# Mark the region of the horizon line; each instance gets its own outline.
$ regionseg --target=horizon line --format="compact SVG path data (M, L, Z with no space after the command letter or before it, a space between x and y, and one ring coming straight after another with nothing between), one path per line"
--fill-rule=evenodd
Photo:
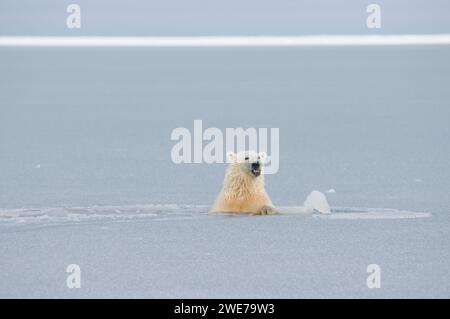
M313 46L366 46L389 45L450 45L450 34L406 34L404 35L315 35L293 36L176 36L172 37L142 36L133 37L125 36L7 36L0 36L0 47L290 47Z

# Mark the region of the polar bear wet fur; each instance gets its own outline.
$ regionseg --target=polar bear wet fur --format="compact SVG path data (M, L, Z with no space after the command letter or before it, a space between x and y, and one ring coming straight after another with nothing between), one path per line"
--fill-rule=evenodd
M259 214L264 215L277 213L270 198L265 190L263 169L264 171L264 163L267 156L264 152L258 153L250 151L236 153L231 152L227 153L227 160L230 163L226 172L222 189L212 208L212 212L233 213L240 213Z

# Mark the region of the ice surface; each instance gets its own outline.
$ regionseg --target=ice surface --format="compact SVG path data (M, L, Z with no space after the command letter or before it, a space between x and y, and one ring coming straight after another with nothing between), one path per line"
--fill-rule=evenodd
M208 212L208 207L200 205L152 204L145 205L109 206L71 207L28 208L20 209L0 209L0 226L5 225L33 225L64 224L73 222L118 221L122 221L135 219L151 219L156 221L170 219L178 219L200 217Z
M351 220L360 219L403 219L426 218L431 217L431 213L425 212L417 212L402 210L391 209L375 208L337 208L331 210L330 214L323 215L323 214L314 215L315 218L330 219L347 219Z
M112 206L68 207L33 208L13 209L0 209L0 226L27 226L68 225L83 223L118 221L130 221L144 219L151 221L194 219L216 216L223 216L224 214L209 213L209 206L203 205L154 204L144 205ZM324 218L333 219L388 219L421 218L431 217L430 213L417 212L380 208L330 208L323 200L324 198L320 192L314 191L308 197L305 206L285 206L277 207L281 215L311 215L315 217L319 217L325 214ZM229 216L247 216L246 214L238 215L229 213Z
M329 48L326 49L213 49L148 50L82 49L0 49L0 275L0 297L224 297L228 298L365 297L373 298L450 297L448 266L450 262L450 181L449 156L450 47ZM219 192L226 166L201 164L175 165L170 159L172 130L177 127L191 128L194 119L202 119L205 127L280 128L280 168L278 174L266 176L266 189L282 214L275 216L245 216L208 214L207 209ZM301 206L305 196L313 189L325 190L333 186L339 193L329 196L331 214L307 213ZM82 270L82 289L68 289L65 284L67 264L78 263ZM382 268L381 289L366 288L366 266L375 263Z
M280 207L280 211L292 211L296 213L270 216L242 216L227 214L209 214L206 206L178 205L132 205L128 206L107 206L1 210L0 215L0 281L0 297L40 297L87 298L91 297L206 298L234 298L369 297L396 297L445 296L449 291L447 285L438 285L447 268L443 265L436 268L435 257L447 258L445 239L441 234L445 229L428 214L393 210L353 208L333 208L330 214L298 214L300 207ZM366 288L366 266L372 263L380 264L384 275L382 283L387 288L376 291ZM79 264L82 271L81 289L68 289L65 285L67 264ZM417 275L416 281L405 280L405 274ZM403 251L414 251L405 257ZM363 220L366 215L375 220ZM418 275L427 272L427 277ZM385 247L379 245L381 240Z

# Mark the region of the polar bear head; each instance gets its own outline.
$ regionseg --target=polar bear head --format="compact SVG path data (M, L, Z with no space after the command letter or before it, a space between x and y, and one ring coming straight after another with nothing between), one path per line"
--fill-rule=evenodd
M265 161L267 156L265 152L258 153L254 151L242 151L237 153L231 152L227 152L227 159L233 169L241 173L254 177L258 177L263 173L263 169Z

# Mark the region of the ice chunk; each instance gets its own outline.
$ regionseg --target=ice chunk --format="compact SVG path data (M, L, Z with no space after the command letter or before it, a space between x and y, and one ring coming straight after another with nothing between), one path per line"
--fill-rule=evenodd
M335 189L332 188L328 190L327 193L331 193L329 194L334 193L332 194L336 193Z
M324 194L320 192L315 190L310 193L306 199L304 203L304 205L305 209L319 212L325 214L330 214L331 212L330 207L327 200L325 195Z

